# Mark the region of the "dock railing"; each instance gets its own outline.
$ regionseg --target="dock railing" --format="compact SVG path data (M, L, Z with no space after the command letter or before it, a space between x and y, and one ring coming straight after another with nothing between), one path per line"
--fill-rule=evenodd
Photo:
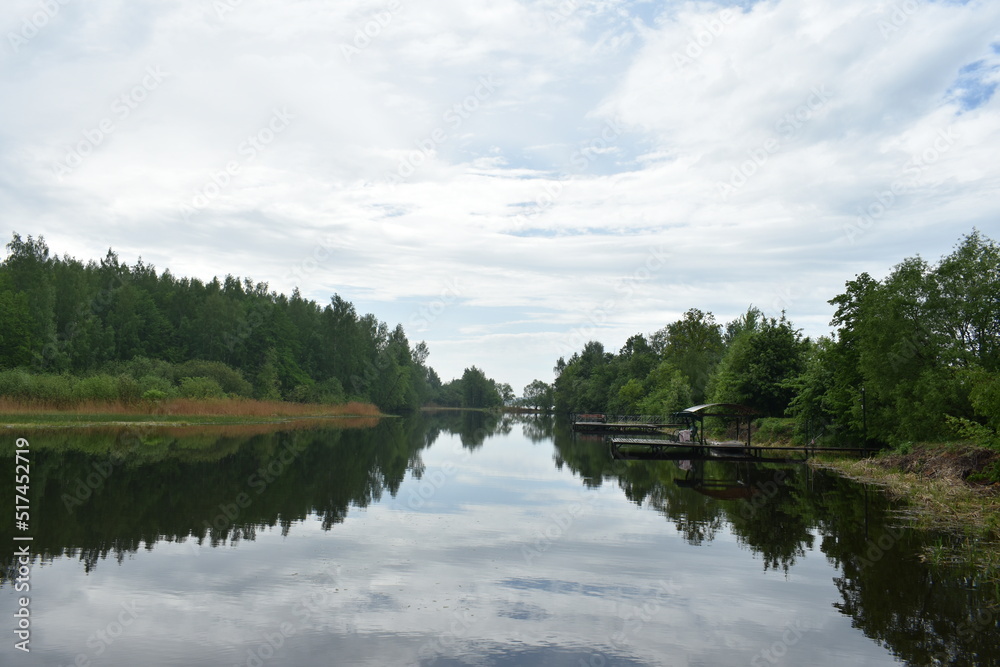
M571 413L570 418L573 423L593 423L616 424L632 424L655 425L667 427L675 426L680 427L687 426L688 422L676 415L638 415L634 414L624 415L600 413Z

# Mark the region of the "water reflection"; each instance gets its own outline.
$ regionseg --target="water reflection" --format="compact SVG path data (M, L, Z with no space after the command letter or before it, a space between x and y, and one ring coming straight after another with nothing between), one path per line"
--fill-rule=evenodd
M995 583L985 582L979 572L931 566L920 557L927 542L955 538L911 530L884 494L806 466L754 465L701 460L688 462L602 460L597 453L602 444L559 430L555 439L560 461L566 463L589 485L602 482L617 483L634 502L654 508L670 521L691 545L700 545L712 541L723 526L762 562L764 570L779 569L787 574L819 541L819 549L842 573L833 580L843 599L835 604L864 634L889 648L894 655L912 665L1000 664L1000 591Z
M883 495L807 467L690 460L615 461L602 439L579 438L555 419L452 411L338 429L329 423L303 428L219 428L182 432L177 429L66 431L32 434L33 551L46 566L37 572L40 639L60 648L28 664L71 664L79 654L95 660L87 617L116 614L117 605L139 595L142 627L101 656L107 664L265 664L356 664L733 664L891 664L893 655L910 664L995 664L998 615L988 610L997 596L972 574L931 567L917 557L928 537L903 528ZM15 561L8 557L1 586L8 594ZM11 544L10 522L0 522L0 540ZM11 479L4 477L4 492L12 495Z

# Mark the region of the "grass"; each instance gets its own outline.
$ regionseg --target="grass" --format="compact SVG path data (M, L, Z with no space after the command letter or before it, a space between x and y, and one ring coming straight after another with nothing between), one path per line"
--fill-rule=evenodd
M188 423L241 423L315 417L382 417L377 407L371 403L352 402L334 405L296 403L233 398L219 399L170 399L154 402L144 401L132 404L115 401L82 401L67 407L41 401L21 401L0 397L0 424L22 426L78 425L100 423L143 423L158 422L175 424Z
M989 450L982 450L963 443L915 445L909 453L889 452L861 460L825 455L811 460L813 465L832 470L851 479L880 487L891 497L904 501L909 509L908 516L916 527L948 533L957 537L948 544L941 542L927 548L924 559L933 563L950 562L967 563L979 569L992 581L1000 582L1000 483L986 484L968 483L967 479L974 477L967 466L971 456L985 466L998 454Z

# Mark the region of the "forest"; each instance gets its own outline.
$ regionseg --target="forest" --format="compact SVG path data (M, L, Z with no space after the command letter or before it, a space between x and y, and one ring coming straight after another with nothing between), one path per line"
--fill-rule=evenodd
M87 400L132 404L176 397L199 399L232 397L310 403L371 402L384 412L407 412L428 404L473 408L493 408L513 399L512 388L487 377L477 366L468 367L461 377L444 383L427 361L429 351L424 341L411 345L401 324L391 328L371 314L359 315L352 304L335 294L325 306L302 297L297 288L290 297L270 290L267 284L228 276L205 282L195 278L180 278L139 260L132 266L122 263L111 249L102 260L84 262L68 256L52 256L43 236L23 238L15 232L0 270L0 398L63 407Z
M845 291L828 301L835 307L831 335L812 340L784 316L770 318L754 306L732 321L720 324L711 313L692 308L679 319L648 335L634 334L615 354L594 340L567 359L559 358L555 366L556 379L551 386L537 379L530 386L533 395L549 396L557 412L597 412L665 415L705 401L748 404L762 414L761 428L785 429L796 442L877 443L904 448L910 443L961 439L1000 449L1000 246L976 230L962 237L952 252L933 264L918 256L902 260L881 281L864 272L846 283Z

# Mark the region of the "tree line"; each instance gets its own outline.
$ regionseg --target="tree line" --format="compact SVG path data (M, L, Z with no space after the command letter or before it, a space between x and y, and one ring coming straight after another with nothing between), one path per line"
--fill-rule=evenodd
M524 389L544 402L546 390L556 411L664 415L704 402L745 403L767 417L789 418L796 439L856 443L864 439L900 447L910 442L961 438L1000 448L1000 246L976 230L962 237L953 251L933 264L919 257L904 259L881 281L864 272L846 283L845 292L834 297L833 334L812 340L784 316L770 318L753 305L737 318L722 325L711 314L692 307L680 319L648 335L633 334L617 353L606 351L601 342L591 341L568 359L558 358L553 385L537 380Z
M424 341L411 345L401 324L391 328L371 314L359 315L352 304L335 294L327 305L303 298L296 287L290 297L270 290L266 283L228 276L207 281L173 276L169 269L159 272L140 258L132 267L122 262L112 249L101 260L84 262L69 256L52 256L43 237L25 239L15 232L0 270L0 396L60 404L84 399L132 401L178 396L199 398L224 396L323 403L359 400L374 403L385 411L408 411L429 403L487 408L511 399L509 387L495 382L473 365L459 378L445 384L427 363L429 351Z

